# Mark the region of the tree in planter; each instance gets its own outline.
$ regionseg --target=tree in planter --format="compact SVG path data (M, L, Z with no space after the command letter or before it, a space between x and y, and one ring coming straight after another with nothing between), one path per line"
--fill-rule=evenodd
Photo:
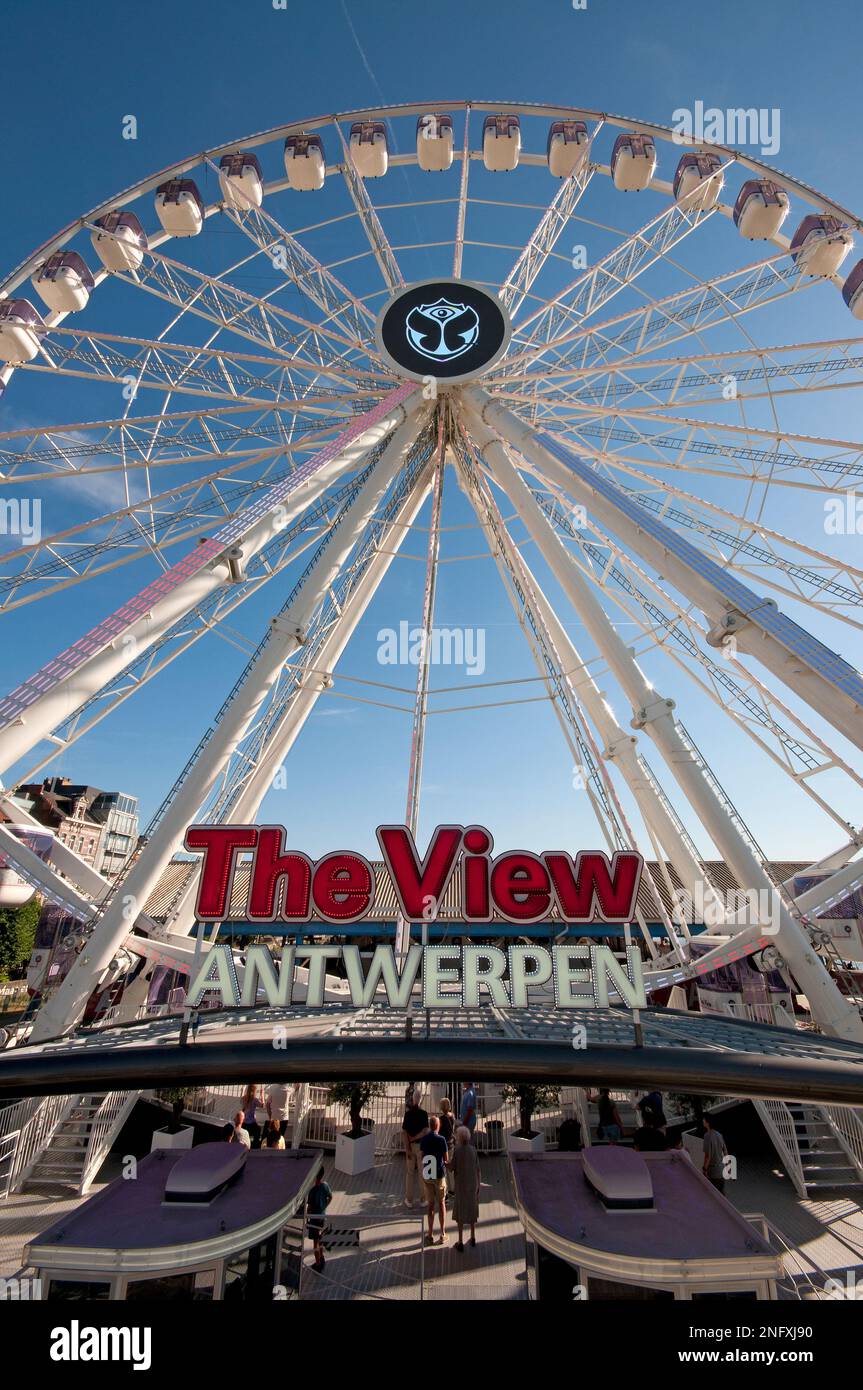
M529 1139L535 1133L530 1126L534 1110L548 1108L559 1103L560 1087L548 1085L533 1085L519 1082L505 1085L502 1089L503 1100L515 1102L519 1106L520 1128L515 1132L518 1137Z
M359 1138L365 1132L362 1127L362 1111L371 1099L385 1094L385 1085L379 1082L336 1082L329 1085L329 1100L334 1103L343 1105L349 1109L351 1123L350 1138Z
M171 1121L167 1128L167 1132L172 1135L179 1133L182 1127L181 1123L186 1101L191 1092L189 1088L171 1088L158 1091L158 1095L161 1100L171 1105L172 1109L172 1116Z

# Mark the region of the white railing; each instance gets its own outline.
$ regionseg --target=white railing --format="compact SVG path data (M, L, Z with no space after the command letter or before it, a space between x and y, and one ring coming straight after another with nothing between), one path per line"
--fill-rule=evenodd
M85 1195L107 1156L114 1138L123 1122L134 1106L140 1092L108 1092L94 1116L88 1139L78 1190L79 1195Z
M304 1142L306 1117L309 1111L310 1099L310 1086L306 1083L302 1083L299 1088L294 1098L291 1149L299 1149Z
M294 1131L299 1143L334 1149L338 1133L349 1128L350 1118L347 1107L329 1102L329 1087L321 1084L312 1084L302 1088L301 1115ZM519 1127L520 1117L517 1103L501 1098L500 1087L478 1084L477 1089L477 1106L476 1147L480 1153L500 1153L506 1150L508 1133ZM372 1098L363 1109L363 1118L372 1122L377 1157L400 1153L403 1147L402 1128L405 1110L405 1087L398 1083L386 1084L384 1094ZM533 1112L532 1127L543 1134L546 1147L556 1144L563 1115L571 1110L581 1122L583 1142L590 1143L589 1122L583 1093L579 1087L561 1088L559 1104ZM418 1082L422 1107L432 1113L439 1113L441 1099L452 1091L446 1083Z
M794 1298L803 1301L802 1286L806 1285L812 1298L818 1301L834 1297L830 1289L836 1282L836 1271L832 1273L812 1257L810 1246L805 1253L790 1241L776 1225L762 1213L742 1213L745 1219L757 1227L766 1242L782 1255L784 1272L787 1284L783 1282L783 1288ZM813 1273L821 1276L822 1283L815 1282ZM791 1262L797 1266L796 1272L791 1266Z
M793 1115L785 1103L777 1100L755 1100L753 1103L781 1158L798 1195L804 1199L807 1195L807 1191Z
M863 1181L863 1124L860 1117L860 1111L850 1107L840 1106L824 1106L822 1110L836 1137L852 1164L859 1178Z
M50 1143L58 1127L70 1112L78 1097L62 1095L47 1097L39 1100L35 1109L21 1129L16 1147L8 1182L8 1191L18 1191Z

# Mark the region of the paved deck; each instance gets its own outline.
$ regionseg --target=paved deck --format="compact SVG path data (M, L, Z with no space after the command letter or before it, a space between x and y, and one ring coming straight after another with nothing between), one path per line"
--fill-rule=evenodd
M422 1270L422 1297L427 1300L505 1300L526 1298L523 1233L515 1208L508 1162L504 1157L487 1157L481 1163L480 1218L475 1249L466 1244L463 1254L453 1248L458 1233L447 1208L448 1246L422 1247L424 1208L418 1204L411 1213L404 1203L404 1159L398 1158L380 1161L374 1169L351 1178L334 1170L332 1156L325 1156L326 1178L335 1194L327 1215L331 1225L360 1230L360 1248L329 1251L323 1275L316 1274L308 1261L302 1278L301 1299L324 1300L351 1298L419 1299Z
M483 1158L481 1201L477 1248L454 1251L455 1227L450 1228L451 1245L420 1250L420 1226L423 1210L418 1205L410 1214L403 1202L403 1159L380 1160L374 1169L352 1178L334 1171L332 1154L322 1155L334 1198L329 1214L332 1224L360 1231L360 1247L330 1251L322 1277L311 1270L309 1252L300 1291L303 1299L420 1299L420 1268L424 1269L422 1296L429 1300L504 1300L525 1298L523 1234L515 1212L508 1162L504 1157ZM805 1276L822 1286L825 1272L844 1281L848 1271L863 1284L863 1192L834 1191L801 1202L777 1161L767 1158L742 1162L738 1179L726 1187L727 1195L743 1213L762 1212L800 1253L788 1261L804 1295L811 1292ZM53 1199L17 1193L0 1206L0 1278L20 1269L23 1248L30 1239L80 1203L81 1198ZM118 1174L115 1160L108 1161L91 1193Z

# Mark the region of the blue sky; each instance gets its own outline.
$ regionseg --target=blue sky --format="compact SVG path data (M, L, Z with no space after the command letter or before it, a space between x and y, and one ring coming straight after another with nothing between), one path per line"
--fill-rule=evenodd
M584 11L563 0L489 4L473 0L440 0L433 6L331 0L195 4L154 1L136 10L96 0L85 11L51 1L38 7L7 0L4 19L5 147L14 153L15 178L5 184L1 269L12 268L52 233L93 205L187 154L290 120L359 106L463 98L573 103L671 124L674 109L694 104L779 108L783 145L775 163L854 209L863 205L854 142L861 123L860 83L849 59L863 41L863 14L854 0L837 0L825 25L823 8L805 3L723 3L719 6L589 0ZM434 717L427 740L422 829L444 819L489 824L500 846L599 843L551 710L537 704ZM291 841L317 854L342 842L370 851L376 823L403 818L410 724L404 714L335 700L319 706L289 764L288 788L267 798L264 813L288 825ZM140 795L145 815L155 808L230 687L242 660L237 650L213 638L196 661L172 667L167 677L55 763L52 770ZM747 743L730 738L715 707L693 699L677 669L651 656L645 663L657 684L672 696L769 854L814 858L838 842L838 835L796 791L787 796L772 767L751 763ZM490 562L459 561L482 548L454 479L449 477L437 619L441 624L485 627L489 680L535 675ZM91 625L118 600L115 580L82 586L74 600L34 605L5 620L1 684L11 686ZM414 668L381 668L376 660L378 630L419 616L423 574L420 562L404 559L365 617L344 670L410 687ZM42 377L14 382L0 406L4 429L32 420L44 405L55 419L75 419L76 393L46 403ZM778 312L774 323L790 341L852 333L855 324L840 304L814 324ZM817 421L801 416L797 428L855 438L855 415L824 399ZM259 632L274 603L261 597L248 605L237 624L250 638ZM777 499L774 521L801 535L813 524L785 497ZM835 624L820 633L860 666L851 630ZM65 525L64 495L54 489L45 528ZM390 236L416 241L416 214L411 213ZM611 245L596 228L583 232L594 257ZM437 686L471 683L463 674L441 670L433 676ZM409 279L432 271L418 252L405 268ZM121 122L130 113L138 120L138 140L123 140ZM129 591L153 575L133 566L128 572ZM483 234L495 240L496 217L488 211ZM422 552L426 535L419 529L407 551ZM488 252L489 280L505 260ZM99 491L90 508L113 501ZM69 516L82 503L68 495Z

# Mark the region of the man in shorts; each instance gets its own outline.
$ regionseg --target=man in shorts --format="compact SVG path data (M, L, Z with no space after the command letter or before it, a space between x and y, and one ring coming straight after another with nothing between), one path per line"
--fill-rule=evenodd
M448 1243L445 1229L446 1209L446 1167L448 1152L446 1140L440 1133L440 1122L438 1116L434 1115L429 1118L429 1129L420 1141L421 1169L427 1204L428 1232L425 1238L425 1245L434 1245L434 1218L436 1209L439 1217L440 1233L437 1244L444 1245Z

